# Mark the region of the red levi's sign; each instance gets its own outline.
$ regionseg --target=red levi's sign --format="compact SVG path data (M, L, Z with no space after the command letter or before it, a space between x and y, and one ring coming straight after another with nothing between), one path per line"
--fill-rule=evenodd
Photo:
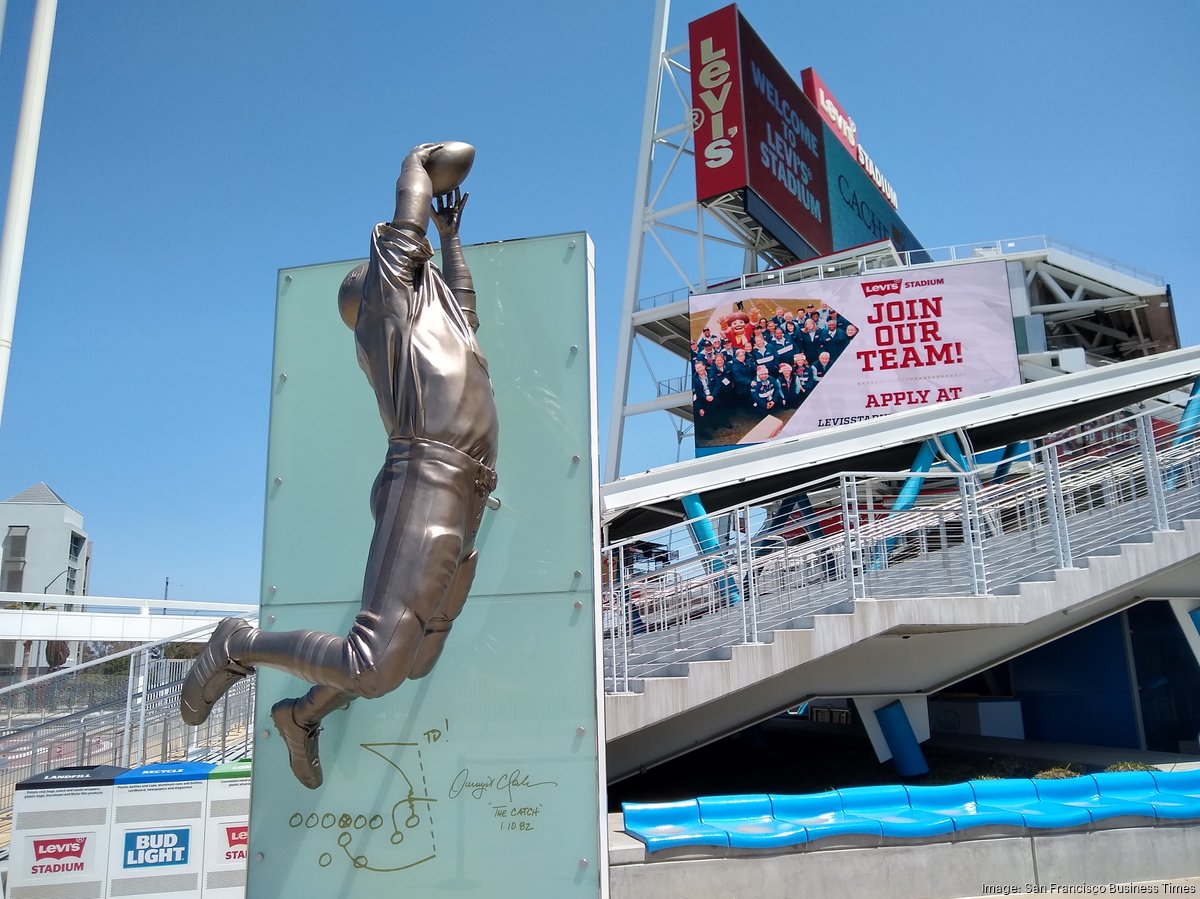
M902 280L899 278L868 282L864 282L861 286L865 297L879 296L894 293L900 293Z
M747 163L738 36L738 16L736 6L731 5L689 24L689 42L691 57L692 124L695 153L695 165L698 200L702 202L747 186Z
M789 228L821 256L833 252L822 121L817 109L732 4L689 24L689 36L697 198L701 203L728 192L749 188Z
M35 860L39 862L48 859L60 860L68 858L82 858L86 843L87 837L83 836L73 837L58 837L32 841Z

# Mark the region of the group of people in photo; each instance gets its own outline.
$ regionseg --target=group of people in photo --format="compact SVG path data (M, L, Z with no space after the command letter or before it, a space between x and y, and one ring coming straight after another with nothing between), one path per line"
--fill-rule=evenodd
M794 310L777 304L770 316L758 300L740 302L725 315L714 315L704 321L691 345L693 407L697 438L729 426L734 419L748 419L751 427L755 421L800 407L857 334L857 327L840 316L837 311L817 301L789 301Z

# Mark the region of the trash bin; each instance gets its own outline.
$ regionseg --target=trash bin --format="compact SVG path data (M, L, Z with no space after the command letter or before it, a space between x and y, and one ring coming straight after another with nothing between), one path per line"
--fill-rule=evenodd
M204 899L243 899L246 888L247 853L249 846L248 832L251 777L251 760L244 759L219 765L209 772L205 826L204 881L202 893Z
M200 899L204 833L204 812L207 795L208 775L214 766L204 762L171 762L151 764L127 771L114 780L109 870L111 896L151 895L173 899Z
M107 765L83 767L67 767L41 773L18 783L14 792L8 887L8 896L34 896L69 895L77 899L103 899L107 896L110 826L115 779L128 769Z

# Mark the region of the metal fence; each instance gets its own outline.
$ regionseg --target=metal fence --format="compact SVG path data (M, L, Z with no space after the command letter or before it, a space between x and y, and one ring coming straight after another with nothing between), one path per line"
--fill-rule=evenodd
M192 661L160 658L166 644L186 640L212 630L211 625L167 640L144 645L25 682L0 689L0 828L11 814L14 785L27 778L53 768L107 764L130 767L157 761L190 760L227 761L247 755L253 743L254 676L237 683L215 707L204 725L192 729L179 718L179 698L183 680Z
M896 254L904 266L973 260L1055 250L1161 287L1165 286L1165 279L1160 275L1047 235L1038 235L901 251ZM894 257L890 251L882 251L862 257L833 262L806 262L768 271L729 276L712 281L699 290L693 291L683 287L639 299L638 310L657 308L686 300L695 292L704 293L726 290L774 286L787 283L866 274L886 268L894 268Z
M1076 563L1119 544L1200 516L1200 441L1177 437L1173 426L1144 410L1107 417L1048 436L1019 451L1002 477L995 466L965 472L935 471L925 476L919 500L909 508L895 502L911 472L848 472L603 548L605 690L611 692L638 691L642 677L685 675L687 662L728 657L733 644L762 642L774 629L808 626L814 613L848 611L853 600L937 596L997 596L1016 592L1018 583Z

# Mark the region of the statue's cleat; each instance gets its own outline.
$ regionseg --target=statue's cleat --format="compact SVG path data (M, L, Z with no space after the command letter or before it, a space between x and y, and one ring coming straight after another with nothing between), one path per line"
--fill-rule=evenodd
M290 767L297 780L308 789L316 789L323 783L323 776L319 755L318 737L322 729L320 724L302 725L295 720L294 711L297 699L285 699L272 706L271 715L274 723L288 750Z
M218 624L204 649L194 662L185 679L181 692L180 715L188 725L196 726L202 724L208 717L215 702L222 697L235 682L254 672L254 668L239 662L231 657L231 638L240 631L254 629L251 624L241 618L225 618Z

